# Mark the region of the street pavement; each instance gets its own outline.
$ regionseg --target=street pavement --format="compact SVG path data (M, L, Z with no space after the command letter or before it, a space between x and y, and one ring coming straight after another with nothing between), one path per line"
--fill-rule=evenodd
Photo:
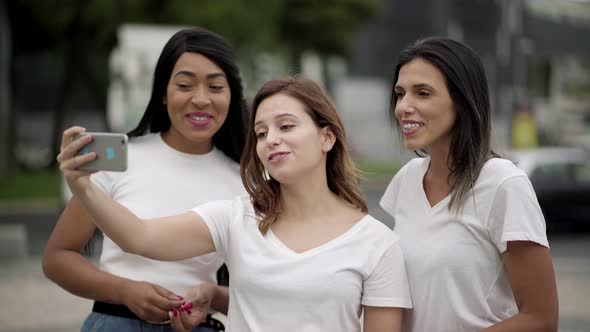
M12 250L15 254L11 257L0 253L0 332L31 332L35 331L56 332L70 332L79 331L81 324L91 308L92 302L70 294L45 278L42 272L41 263L42 250L59 213L59 209L54 207L15 209L0 206L0 252L7 253ZM549 236L557 278L560 307L560 332L573 332L590 331L590 254L590 235L563 234ZM378 183L364 186L371 214L391 227L392 220L378 207L378 201L386 183ZM24 232L26 235L26 251L23 255L20 249L15 250L14 240L9 237L13 232L18 239Z

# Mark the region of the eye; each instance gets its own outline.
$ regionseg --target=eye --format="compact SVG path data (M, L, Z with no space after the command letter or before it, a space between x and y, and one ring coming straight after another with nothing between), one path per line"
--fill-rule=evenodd
M296 125L288 124L283 124L285 125L281 125L280 128L281 131L285 131L290 129L294 127Z
M261 139L265 137L266 137L267 133L268 132L260 132L256 133L256 135L257 139Z
M419 96L423 97L427 97L431 95L431 93L429 91L425 90L420 90L418 93Z
M224 88L224 86L220 85L213 85L209 87L212 91L217 92L221 92Z
M177 83L176 86L181 90L187 90L191 88L191 85L187 83Z
M395 94L395 96L399 99L403 97L404 93L403 91L396 91Z

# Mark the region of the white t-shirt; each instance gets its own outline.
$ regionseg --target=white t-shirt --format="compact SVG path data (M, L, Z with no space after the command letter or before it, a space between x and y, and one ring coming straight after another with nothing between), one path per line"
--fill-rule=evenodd
M128 148L128 169L124 172L100 172L92 175L91 179L106 193L141 218L149 219L182 213L199 204L222 199L230 199L245 193L239 174L239 165L215 148L207 154L195 155L181 152L170 147L164 142L159 134L151 134L131 139ZM111 239L105 236L103 242L103 248L100 260L101 269L112 274L133 280L150 282L161 286L183 296L192 288L204 282L216 283L216 272L222 263L221 256L213 254L176 262L162 262L123 252Z
M240 197L233 200L208 203L192 210L204 219L210 230L216 249L223 257L230 272L230 299L228 315L230 331L307 331L361 331L359 319L363 305L385 307L411 307L411 302L404 263L397 236L386 226L372 217L367 215L342 235L317 247L301 253L294 252L282 243L270 230L264 235L258 230L258 221L249 198Z
M465 201L463 212L458 216L448 210L450 195L431 208L423 189L423 178L429 166L430 158L416 158L407 163L396 175L388 187L381 201L381 205L395 220L395 230L400 236L404 253L414 308L404 318L404 331L419 332L437 331L442 332L478 331L517 314L517 309L501 256L506 249L508 241L521 240L532 241L548 247L544 219L532 187L525 173L507 160L495 158L486 162L470 194Z

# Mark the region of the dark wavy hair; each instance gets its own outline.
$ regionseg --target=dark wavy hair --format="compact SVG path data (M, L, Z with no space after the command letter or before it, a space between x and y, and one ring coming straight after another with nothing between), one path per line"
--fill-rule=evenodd
M263 85L254 98L250 115L250 123L254 125L257 109L263 100L277 94L284 94L295 98L304 105L307 112L319 128L330 127L336 138L334 146L328 153L326 167L328 186L330 190L343 199L364 212L368 212L368 208L359 188L360 179L358 170L350 154L350 148L346 140L344 126L329 95L315 82L301 76L296 76L272 80ZM250 196L257 216L261 218L259 229L264 234L278 218L280 214L281 195L279 182L274 179L265 178L265 169L256 152L257 137L254 129L250 128L247 134L247 142L241 162L241 175L243 183Z
M170 129L171 124L167 109L163 102L171 74L174 67L181 55L187 52L199 53L218 65L225 73L231 92L231 98L227 117L221 128L213 135L213 145L234 161L239 162L245 143L245 132L247 117L247 106L244 97L242 79L238 68L235 62L232 49L220 35L202 28L196 27L181 30L174 34L165 45L159 57L155 70L150 100L138 126L128 133L129 137L141 136L150 133L165 132Z
M456 121L452 130L452 136L448 159L450 175L455 181L449 182L450 186L451 199L449 209L458 212L462 209L463 204L469 192L477 179L484 164L489 159L498 155L491 149L491 122L489 90L485 70L479 56L468 46L460 42L445 37L431 37L419 40L401 52L393 77L393 87L397 83L401 67L415 59L421 58L435 66L443 75L455 110L457 114ZM390 108L391 120L399 127L394 115L397 98L394 88L392 90ZM420 152L427 154L426 149Z

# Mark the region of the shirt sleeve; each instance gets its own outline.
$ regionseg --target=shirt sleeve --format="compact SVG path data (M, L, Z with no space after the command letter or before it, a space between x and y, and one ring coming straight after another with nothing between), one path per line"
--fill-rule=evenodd
M363 293L361 303L367 306L412 308L412 304L406 270L405 263L399 241L396 239L385 251L377 263L372 273L364 280L363 289Z
M114 178L111 172L100 171L91 175L91 181L96 185L104 192L111 197L113 197L113 195Z
M233 201L229 200L221 200L219 201L209 202L193 208L192 211L200 215L208 227L217 252L223 257L226 262L229 262L229 258L227 254L229 247L229 239L230 235L229 233L232 214Z
M399 191L401 178L405 174L408 164L406 164L399 170L390 182L385 191L380 201L380 205L386 213L387 212L390 216L394 217L396 208L396 204L398 199L398 195Z
M501 183L495 195L488 220L488 230L493 241L500 253L502 253L506 251L508 241L531 241L549 248L546 233L546 227L544 218L536 197L534 190L530 182L526 176L516 176L508 179Z

